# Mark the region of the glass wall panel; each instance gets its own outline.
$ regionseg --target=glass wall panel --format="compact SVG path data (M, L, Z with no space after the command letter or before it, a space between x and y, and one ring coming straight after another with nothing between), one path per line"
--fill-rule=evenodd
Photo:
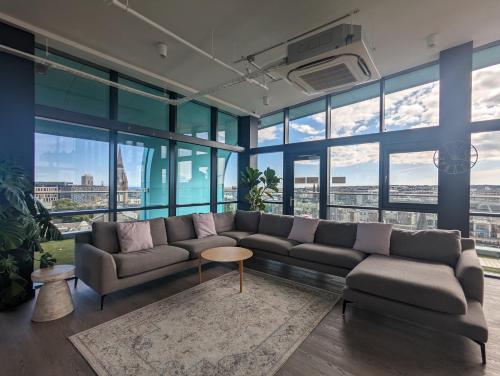
M438 200L438 171L433 162L434 151L424 151L420 152L396 153L390 154L389 161L390 165L389 170L389 202L394 203L423 204L437 204Z
M152 128L169 131L169 106L162 102L123 90L118 90L118 120L125 122ZM145 85L120 77L118 81L119 83L135 89L162 97L168 98L168 94L164 91L157 90Z
M217 152L217 202L232 201L237 201L238 179L238 153L219 149Z
M134 221L141 220L145 220L157 218L161 218L168 217L169 212L167 208L163 208L159 209L149 209L145 210L127 211L121 211L117 213L117 221L120 222Z
M177 143L177 204L206 203L210 202L210 148L184 143Z
M74 215L66 216L61 216L53 215L52 223L57 227L62 234L75 234L81 232L91 231L93 222L109 222L109 217L108 213L83 214L79 214L75 213Z
M45 71L39 70L35 73L35 103L54 107L70 111L108 118L109 116L109 86L87 79L76 76L58 69L49 69ZM85 64L50 53L48 58L43 50L36 49L35 54L50 60L101 78L109 80L109 73Z
M218 111L217 116L217 141L220 142L232 145L238 145L238 118L220 111Z
M472 97L471 118L472 122L496 119L500 119L500 45L492 47L475 52L473 56L472 91Z
M128 207L142 207L162 205L168 205L168 141L164 139L123 133L119 133L117 139L118 144L117 149L117 205L119 208Z
M293 161L293 174L294 178L293 187L293 216L302 216L312 218L319 218L320 204L320 155L312 155L305 159L298 158Z
M109 204L109 135L107 131L90 127L37 119L35 129L35 195L51 212L107 208Z
M482 249L498 252L500 248L500 218L496 217L478 216L470 216L470 236L476 240L478 246Z
M75 265L74 256L74 252L75 242L74 238L67 239L54 241L43 242L42 245L44 251L50 253L56 260L57 265ZM40 260L38 257L33 259L34 265L34 269L36 270L40 268Z
M383 211L382 214L384 223L393 224L395 228L407 230L416 230L437 229L437 214L435 213L407 212L403 211Z
M496 214L500 213L500 131L494 132L473 133L471 136L471 143L477 148L479 157L476 164L471 170L470 185L470 212L492 213Z
M210 205L200 205L198 206L178 207L176 210L176 215L185 215L199 213L209 213L210 211Z
M265 213L278 214L283 214L283 205L280 203L276 203L266 202L264 211Z
M277 152L275 153L265 153L257 155L257 167L260 171L264 171L268 167L275 170L277 177L283 178L283 152ZM283 180L281 180L278 186L279 192L274 193L273 201L283 202Z
M378 222L378 210L366 209L353 209L349 208L329 207L328 210L328 219L333 220L339 222L352 222L356 223L361 222Z
M329 199L329 204L342 205L359 206L378 207L379 197L378 198L379 186L379 143L368 143L366 144L361 144L345 146L330 147L329 152L330 156Z
M209 107L193 102L188 102L177 107L177 117L176 132L180 134L187 135L204 139L210 139L211 112Z
M325 99L323 99L318 101L306 104L301 106L290 108L289 113L289 143L320 140L325 138L325 130L326 128L325 123L326 119L325 108L326 108Z
M258 128L258 147L269 146L283 144L284 140L284 124L283 111L269 116L262 117L259 123Z
M331 97L331 132L330 137L345 137L379 132L380 116L380 83L377 83L348 91Z
M217 207L217 211L218 213L229 212L236 212L237 210L237 203L225 203L223 204L218 204Z
M439 65L435 65L420 69L401 75L389 79L385 81L385 131L392 131L434 126L439 125Z

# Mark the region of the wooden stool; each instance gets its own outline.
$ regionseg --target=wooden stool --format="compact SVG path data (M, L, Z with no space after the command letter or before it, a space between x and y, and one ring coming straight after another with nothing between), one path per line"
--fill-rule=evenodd
M38 295L34 312L32 317L32 321L39 322L51 321L65 316L73 311L74 309L71 293L66 279L74 276L75 267L72 265L54 265L56 266L41 269L34 271L31 276L33 282L43 283Z

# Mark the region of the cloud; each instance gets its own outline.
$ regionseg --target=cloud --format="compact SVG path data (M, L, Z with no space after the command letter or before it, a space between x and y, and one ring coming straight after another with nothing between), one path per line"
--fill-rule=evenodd
M259 142L271 141L276 140L280 137L279 132L280 134L278 127L274 126L270 127L264 128L258 131L258 136Z
M407 165L412 166L433 165L433 161L434 151L424 151L420 152L416 152L402 153L390 154L390 161L391 165Z
M379 98L373 98L360 102L332 109L331 111L332 125L332 133L334 137L343 137L358 134L362 134L370 132L378 132L379 118Z
M379 147L378 143L369 143L365 144L332 147L330 157L332 166L337 168L344 167L352 167L361 164L368 163L372 163L376 164L378 169L379 153Z
M324 112L320 112L320 113L315 114L311 116L310 117L317 123L321 125L324 125L326 121L326 117Z
M500 64L473 71L472 76L472 121L480 121L500 118Z
M312 126L308 124L307 124L290 123L290 128L300 133L301 133L309 135L317 135L322 134L324 133L324 129L317 129Z

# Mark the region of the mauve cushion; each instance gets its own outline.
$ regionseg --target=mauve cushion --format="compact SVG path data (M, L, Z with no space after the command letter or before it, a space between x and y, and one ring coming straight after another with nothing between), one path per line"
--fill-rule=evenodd
M117 223L116 229L121 251L123 253L127 253L153 248L153 243L149 221L139 222L127 222Z
M293 220L292 228L289 235L288 234L288 239L296 241L302 243L313 243L314 241L316 230L318 226L319 220L317 219L296 216Z
M392 230L392 224L376 223L358 223L357 230L356 241L353 247L355 249L367 253L375 253L385 255L389 255L390 251L390 242Z
M196 234L198 239L199 239L214 235L218 235L215 228L215 225L212 213L204 213L202 214L193 214L193 222Z

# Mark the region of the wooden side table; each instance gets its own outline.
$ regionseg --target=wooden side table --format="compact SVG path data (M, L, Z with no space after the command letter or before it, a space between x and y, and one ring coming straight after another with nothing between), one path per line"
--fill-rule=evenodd
M56 266L41 269L34 271L31 276L33 282L43 283L38 295L34 312L32 317L32 321L39 322L51 321L65 316L73 311L74 309L71 293L66 279L73 277L75 269L74 265L54 265Z

